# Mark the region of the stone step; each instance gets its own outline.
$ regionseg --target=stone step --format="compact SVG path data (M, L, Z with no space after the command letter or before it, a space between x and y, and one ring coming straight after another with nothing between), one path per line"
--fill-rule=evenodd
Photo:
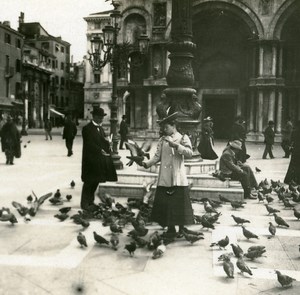
M200 162L185 162L186 172L187 175L196 175L206 173L211 173L218 169L218 161L212 160L204 160ZM140 166L138 166L137 170L142 172L159 173L160 164L157 164L152 166L148 169L146 169Z
M187 176L189 183L192 183L194 187L200 187L223 188L227 188L231 187L236 188L241 188L240 182L237 181L227 180L223 182L209 174L200 174L198 175L189 175ZM157 173L151 173L139 171L141 172L137 173L126 173L118 172L118 183L129 184L147 184L152 182L156 180L158 175Z
M144 188L142 184L135 184L113 183L102 183L99 187L99 194L108 193L114 197L123 197L130 198L128 197L137 198L142 198L145 193ZM197 199L207 198L212 199L219 200L219 194L220 194L227 198L231 200L243 200L243 192L242 188L212 188L196 187L192 186L190 194L190 198ZM153 186L152 189L155 190L156 186Z

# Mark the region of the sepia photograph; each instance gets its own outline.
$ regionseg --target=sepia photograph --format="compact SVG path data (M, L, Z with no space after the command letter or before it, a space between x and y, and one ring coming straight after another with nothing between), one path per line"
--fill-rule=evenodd
M300 294L300 0L8 0L0 0L0 267L0 295L213 295Z

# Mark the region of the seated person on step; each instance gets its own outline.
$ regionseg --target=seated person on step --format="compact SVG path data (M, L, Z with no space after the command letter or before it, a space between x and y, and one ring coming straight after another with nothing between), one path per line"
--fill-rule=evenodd
M248 165L244 164L237 160L236 156L238 152L242 150L242 142L238 140L234 140L229 143L224 150L220 158L220 172L222 177L240 181L244 191L244 199L255 199L257 198L251 195L251 189L259 187L252 170Z

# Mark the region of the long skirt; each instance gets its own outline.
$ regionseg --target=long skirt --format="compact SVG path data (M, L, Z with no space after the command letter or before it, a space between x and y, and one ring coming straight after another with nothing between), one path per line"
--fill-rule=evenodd
M193 211L191 204L189 194L189 190L188 186L180 186L168 187L158 186L156 190L151 217L151 220L156 222L162 226L185 225L194 224Z
M218 157L213 148L213 144L212 139L211 137L201 137L201 138L200 142L198 146L198 150L202 158L205 159L214 160L218 158Z
M298 154L292 153L292 154L289 166L285 177L284 182L285 183L289 184L292 181L296 182L299 186L300 182L300 154Z

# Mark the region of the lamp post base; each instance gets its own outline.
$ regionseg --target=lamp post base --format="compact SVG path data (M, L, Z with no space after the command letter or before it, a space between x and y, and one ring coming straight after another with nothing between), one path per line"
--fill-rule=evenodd
M112 154L113 163L117 171L118 170L122 170L123 168L123 164L120 159L122 158L117 154Z

